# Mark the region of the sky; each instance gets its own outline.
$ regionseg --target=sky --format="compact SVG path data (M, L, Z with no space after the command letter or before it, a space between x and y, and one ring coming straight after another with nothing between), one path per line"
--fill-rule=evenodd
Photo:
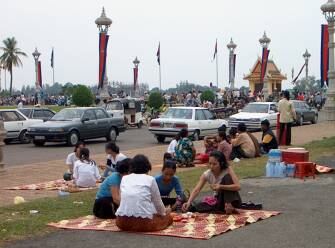
M159 83L159 72L156 57L158 43L161 43L162 88L174 87L178 82L186 80L190 82L209 86L210 81L216 83L216 65L212 61L216 39L218 39L219 87L228 87L229 52L226 46L232 37L237 46L236 86L247 86L248 82L243 79L244 74L248 74L261 52L259 41L265 30L272 41L269 46L270 56L288 79L284 84L284 88L290 88L292 66L298 72L305 61L302 56L306 49L311 53L310 66L310 74L319 78L321 24L326 22L319 7L327 0L263 0L243 1L221 0L143 0L139 1L129 0L29 0L1 0L0 31L0 41L13 36L18 40L18 46L29 56L22 59L23 67L14 69L13 87L20 89L24 85L34 85L35 80L34 61L32 54L36 46L41 53L43 83L52 83L52 69L50 65L51 50L54 46L55 66L55 81L63 83L69 82L89 85L98 84L98 30L94 22L99 16L104 5L107 16L114 20L109 32L110 36L107 55L107 75L110 81L133 82L133 61L136 55L140 59L139 72L139 82L148 83L150 88L157 87ZM4 88L4 73L2 72L1 88ZM7 87L10 78L7 73Z

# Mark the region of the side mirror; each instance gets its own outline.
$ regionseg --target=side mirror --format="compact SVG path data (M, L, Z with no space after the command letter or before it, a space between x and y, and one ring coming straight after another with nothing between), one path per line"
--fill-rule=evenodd
M89 118L83 118L82 121L82 123L89 121Z

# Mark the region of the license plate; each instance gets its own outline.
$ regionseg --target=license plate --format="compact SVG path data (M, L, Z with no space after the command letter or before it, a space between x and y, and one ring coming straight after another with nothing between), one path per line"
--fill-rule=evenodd
M168 128L172 128L173 126L173 124L171 123L166 123L165 122L164 127Z
M37 140L44 140L46 138L43 136L35 136L34 139Z

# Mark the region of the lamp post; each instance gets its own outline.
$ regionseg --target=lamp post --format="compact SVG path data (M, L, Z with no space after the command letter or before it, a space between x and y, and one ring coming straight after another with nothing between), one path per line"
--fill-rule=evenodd
M139 97L139 92L138 77L138 66L140 63L140 62L137 57L136 55L134 62L133 60L134 68L134 83L135 97Z
M230 43L227 46L227 47L229 50L229 77L230 89L233 90L235 86L234 87L235 77L235 70L234 72L235 63L234 59L235 55L234 53L237 46L233 41L231 37Z
M96 19L95 22L99 30L99 33L103 33L107 35L109 27L111 26L112 22L112 20L106 16L105 10L103 6L101 16ZM106 73L105 74L105 78L104 76L102 87L101 85L100 96L102 98L107 98L110 96L108 92L108 81ZM103 71L106 71L106 62L103 69ZM100 51L99 51L100 53L102 52ZM100 59L101 61L101 58Z
M263 83L263 90L264 99L267 99L269 95L268 82L268 71L267 66L265 70L265 75L262 83ZM262 47L263 48L267 49L271 41L271 40L268 36L267 38L266 32L264 32L263 37L259 39L260 44Z
M32 54L34 58L35 62L35 78L36 76L35 83L35 89L37 96L37 100L38 104L41 104L41 88L39 84L38 77L38 61L41 54L40 51L39 53L36 47L35 50Z
M306 51L303 55L304 60L305 58L305 68L306 76L306 80L308 80L308 76L309 72L308 68L309 64L309 59L311 56L311 55L306 48Z
M334 35L335 29L335 4L334 0L328 0L328 2L321 6L321 9L328 23L329 37L329 58L328 81L328 85L327 94L326 92L327 99L324 108L325 115L325 119L328 121L335 121L335 67L334 69L335 63L334 53L335 51Z

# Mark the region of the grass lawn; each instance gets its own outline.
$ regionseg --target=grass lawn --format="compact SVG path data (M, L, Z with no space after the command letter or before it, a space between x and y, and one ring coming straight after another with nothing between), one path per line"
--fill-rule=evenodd
M45 198L36 200L19 205L15 205L8 207L4 207L0 208L0 244L10 240L20 239L35 235L41 235L56 230L45 226L49 222L78 217L91 214L93 204L96 193L92 191L73 194L67 197L49 198ZM254 177L263 176L265 171L266 157L242 160L240 163L233 165L236 172L240 179ZM313 160L321 156L328 155L335 155L335 136L321 141L313 142L304 146L310 151L310 159ZM200 176L206 168L197 168L179 172L178 174L185 189L192 189ZM28 212L31 210L38 210L40 213L32 215ZM82 204L75 203L82 202Z

